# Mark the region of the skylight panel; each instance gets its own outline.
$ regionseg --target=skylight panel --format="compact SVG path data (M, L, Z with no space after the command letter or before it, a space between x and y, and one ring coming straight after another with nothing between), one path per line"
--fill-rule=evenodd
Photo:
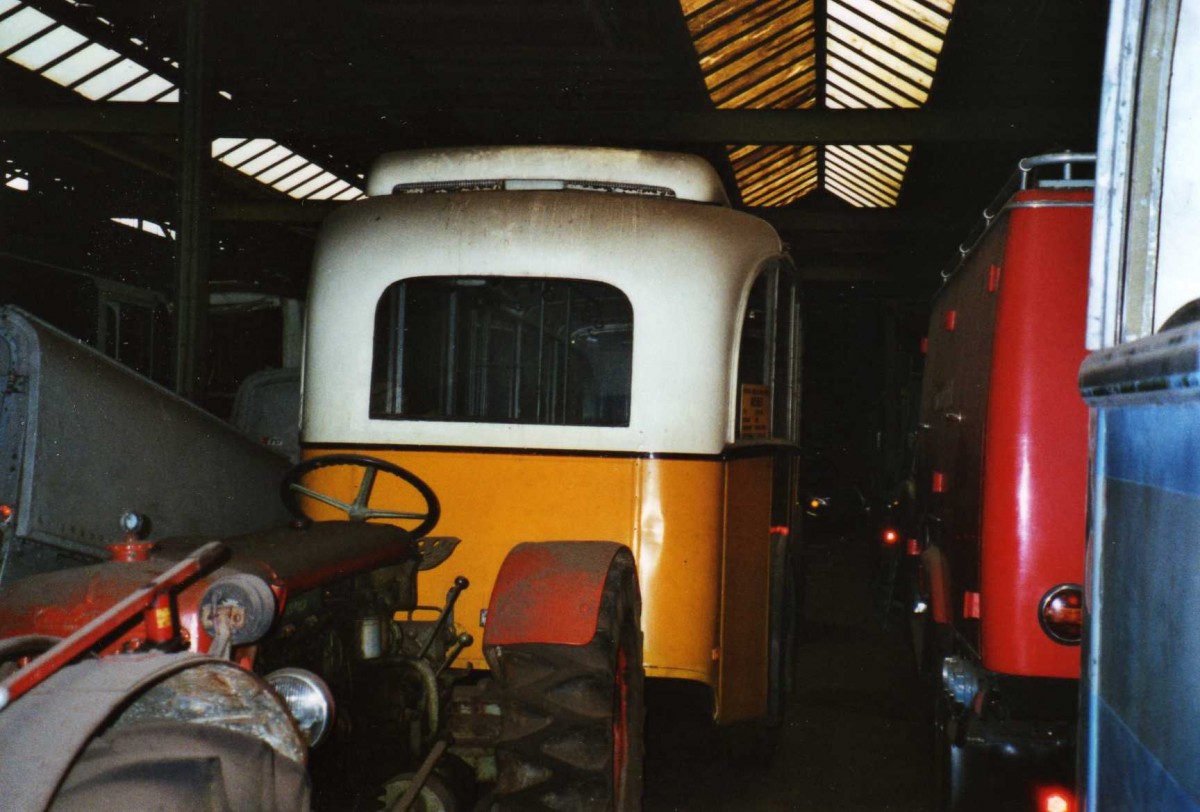
M254 176L293 155L292 151L275 143L271 148L248 161L239 168L248 175Z
M116 102L145 102L153 100L171 90L173 86L170 82L163 78L153 74L149 74L140 81L112 96L109 100Z
M877 24L869 19L858 14L842 3L835 0L830 0L827 11L830 19L838 21L883 46L893 53L902 57L932 73L936 68L937 61L936 56L914 46L888 29Z
M306 164L305 159L293 153L290 157L273 167L257 175L256 179L265 184L271 185L287 175L292 173Z
M33 8L26 7L5 19L0 29L0 53L7 52L34 36L54 26L54 20Z
M848 48L858 52L864 57L881 65L903 79L927 90L932 82L932 75L900 56L895 52L877 44L867 37L831 18L827 23L827 47L831 52L836 50L850 58L844 49Z
M309 199L318 200L323 200L334 199L334 196L342 193L351 188L348 182L339 179L337 182L315 192L309 196Z
M852 70L859 70L851 66L860 65L863 71L868 71L874 78L868 80L876 82L882 87L888 88L889 92L900 94L897 104L901 106L917 106L924 103L928 99L927 84L921 86L909 81L904 77L875 62L865 59L864 55L830 37L827 43L827 51L831 56L829 64L832 69L834 59ZM864 81L856 79L861 85Z
M85 77L108 65L120 61L120 55L110 49L93 42L83 49L72 55L40 74L63 87L70 87Z
M8 188L18 191L25 192L29 190L30 186L29 178L18 170L6 170L4 174L4 185Z
M910 108L917 107L917 103L899 94L875 78L842 60L831 57L826 61L829 68L828 82L840 85L841 89L865 102L865 107L901 107Z
M8 56L11 60L28 69L36 71L88 41L82 35L64 26L58 26Z
M322 171L320 168L308 162L304 167L292 173L277 183L273 184L273 188L286 193L303 183Z
M730 147L731 162L744 205L772 206L785 205L807 194L816 188L818 176L817 149L812 146L749 146L745 147Z
M327 171L323 171L313 179L289 191L288 194L293 197L299 199L303 199L308 197L314 193L332 185L338 181L337 177Z
M212 155L223 163L296 199L323 199L346 200L363 197L362 191L328 171L272 140L263 138L251 139L219 138L212 143Z
M909 19L884 8L884 4L873 0L830 0L830 6L842 4L854 8L865 17L874 21L890 31L936 55L940 53L942 42L941 36L913 22Z
M131 229L141 231L165 239L176 239L176 234L175 230L166 227L156 222L139 218L121 217L113 217L109 220L116 224L124 226Z
M241 144L245 143L247 139L241 138L218 137L212 141L211 151L212 157L219 158Z
M882 156L880 147L869 145L839 145L826 147L826 185L830 191L854 205L862 207L891 207L897 203L906 168L911 146L891 147Z
M0 53L12 61L93 101L132 103L178 103L180 96L175 83L114 50L98 43L19 0L0 0ZM270 139L217 138L212 145L213 157L269 186L298 198L350 200L365 196L361 189ZM8 172L5 177L6 185L15 188L28 181ZM162 63L177 71L179 62L167 58ZM140 48L145 44L135 37L128 41ZM153 234L163 231L156 223L151 230L139 221ZM231 99L232 95L226 91L218 91L223 98ZM112 28L107 20L97 17L97 22Z
M92 100L98 100L106 98L118 90L147 75L148 71L139 65L128 59L123 59L74 88L79 93Z
M941 35L945 34L949 24L949 10L944 15L930 7L929 3L916 0L877 0L878 2L895 10Z
M825 97L826 107L887 109L920 107L926 102L953 8L953 0L829 0ZM898 200L912 146L837 145L825 148L825 185L831 192L855 206L894 206Z
M797 106L815 95L815 24L813 0L773 0L757 3L746 0L716 0L695 7L686 20L694 42L704 79L714 104L719 108L732 109ZM685 13L690 4L684 3Z
M247 140L236 148L220 156L220 161L228 166L235 168L240 168L242 164L264 153L276 145L273 140L262 138Z

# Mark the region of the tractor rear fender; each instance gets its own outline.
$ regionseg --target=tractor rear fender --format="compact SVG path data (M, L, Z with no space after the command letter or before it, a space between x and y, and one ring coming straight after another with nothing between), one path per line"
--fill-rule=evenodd
M281 755L303 764L307 756L304 743L282 704L258 677L227 661L189 653L168 654L148 653L122 655L86 660L60 670L0 712L0 794L6 809L45 810L63 779L94 735L123 711L132 699L176 676L195 670L211 693L229 692L229 703L240 713L248 699L262 712L254 714L252 734L268 743Z
M488 610L483 642L485 648L525 643L542 643L581 645L589 643L595 634L605 580L614 559L625 547L615 542L597 541L523 542L512 549L503 562L493 589Z

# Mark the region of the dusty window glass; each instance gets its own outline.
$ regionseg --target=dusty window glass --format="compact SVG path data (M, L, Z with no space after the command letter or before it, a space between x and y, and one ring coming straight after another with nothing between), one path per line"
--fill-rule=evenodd
M737 439L751 440L772 438L791 439L794 434L795 335L796 296L794 280L782 266L773 266L758 276L751 289L742 322L738 361L736 403L738 410Z
M541 278L477 277L427 277L396 281L384 291L376 310L370 406L370 417L589 426L625 426L629 424L632 347L632 308L626 296L612 286L598 282Z

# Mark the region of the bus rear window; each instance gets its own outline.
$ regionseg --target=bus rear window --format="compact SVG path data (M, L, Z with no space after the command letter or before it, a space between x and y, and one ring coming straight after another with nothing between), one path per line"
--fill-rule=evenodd
M378 303L375 322L370 409L371 418L450 420L556 425L625 426L629 424L632 345L632 308L626 296L610 284L573 280L496 277L427 277L398 281L387 288Z

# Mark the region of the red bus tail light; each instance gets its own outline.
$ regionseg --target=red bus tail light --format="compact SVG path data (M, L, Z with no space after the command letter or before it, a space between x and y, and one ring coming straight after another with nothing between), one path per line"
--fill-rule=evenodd
M1066 645L1077 645L1081 642L1083 622L1083 590L1079 584L1062 584L1052 588L1043 597L1039 606L1039 621L1046 634L1056 642Z

